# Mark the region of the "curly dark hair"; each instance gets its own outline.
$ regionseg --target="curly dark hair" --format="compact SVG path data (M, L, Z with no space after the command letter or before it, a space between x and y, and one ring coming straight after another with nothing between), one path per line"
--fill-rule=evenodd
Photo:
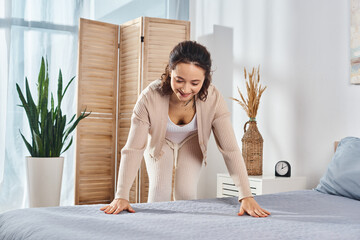
M174 70L179 63L190 63L195 65L201 68L205 71L205 78L201 89L198 94L200 100L206 101L207 96L208 92L208 88L210 84L212 79L211 74L212 76L211 64L212 66L211 56L207 49L202 45L194 41L183 41L176 45L170 53L169 58L169 62L165 69L165 72L161 76L162 82L160 88L161 92L165 95L171 95L173 92L170 82L171 80L171 71Z

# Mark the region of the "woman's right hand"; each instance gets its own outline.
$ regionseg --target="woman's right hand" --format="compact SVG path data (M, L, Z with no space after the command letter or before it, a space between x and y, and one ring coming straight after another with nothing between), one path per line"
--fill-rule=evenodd
M128 212L135 213L134 209L131 207L128 200L120 198L116 198L118 199L115 199L108 205L101 208L99 209L101 210L108 214L117 214L123 211L123 210L127 210Z

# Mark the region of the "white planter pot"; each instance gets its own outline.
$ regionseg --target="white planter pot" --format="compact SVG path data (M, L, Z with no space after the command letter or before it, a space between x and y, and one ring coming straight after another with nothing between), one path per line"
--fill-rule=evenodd
M61 188L63 169L64 157L44 158L40 158L26 157L27 169L28 188L30 207L42 207L59 206L60 200Z

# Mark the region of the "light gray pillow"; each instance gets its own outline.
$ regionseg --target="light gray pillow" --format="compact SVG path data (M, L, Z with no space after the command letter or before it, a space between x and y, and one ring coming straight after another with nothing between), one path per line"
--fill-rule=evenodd
M316 189L317 191L329 194L342 196L358 200L360 200L360 138L352 137L346 137L340 141L337 148L332 160L328 166L327 171L321 179Z

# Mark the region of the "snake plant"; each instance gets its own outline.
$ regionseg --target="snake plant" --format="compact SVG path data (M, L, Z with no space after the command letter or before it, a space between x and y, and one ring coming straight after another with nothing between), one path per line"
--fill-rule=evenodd
M65 143L80 121L90 115L90 113L85 113L86 109L75 119L76 115L75 113L67 124L66 115L63 115L61 109L61 103L66 92L75 77L72 78L63 91L63 82L61 69L59 69L57 95L57 105L55 106L53 94L51 92L51 105L49 110L48 106L49 88L48 63L46 60L46 65L43 57L42 56L40 71L39 70L37 89L38 87L38 100L37 105L34 101L29 86L27 78L25 76L25 97L17 83L16 85L17 91L22 104L19 106L24 108L27 116L31 132L32 141L29 143L20 131L21 136L26 146L32 157L58 157L70 147L73 141L73 137L71 137L70 141L64 149Z

